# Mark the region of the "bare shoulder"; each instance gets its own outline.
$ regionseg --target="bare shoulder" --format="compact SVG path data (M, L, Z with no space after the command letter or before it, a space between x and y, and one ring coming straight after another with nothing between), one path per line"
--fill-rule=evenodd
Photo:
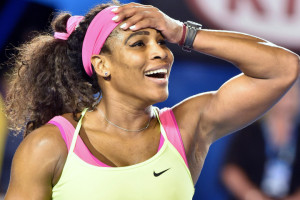
M55 157L67 152L66 146L63 139L62 138L59 129L55 126L51 124L47 124L30 133L21 143L17 151L17 153L23 156L26 156L28 152L30 152L30 156L37 156L46 157L45 159L49 160L50 157Z
M47 199L51 197L52 187L59 178L62 169L68 152L59 130L55 125L47 124L30 133L21 143L14 156L11 173L11 179L7 195L7 199Z
M62 137L59 128L51 124L47 124L37 129L28 135L21 144L18 150L20 153L22 158L26 157L30 152L30 161L34 164L41 166L42 164L46 173L50 173L53 178L51 181L54 185L58 181L59 177L64 165L68 152L66 145Z

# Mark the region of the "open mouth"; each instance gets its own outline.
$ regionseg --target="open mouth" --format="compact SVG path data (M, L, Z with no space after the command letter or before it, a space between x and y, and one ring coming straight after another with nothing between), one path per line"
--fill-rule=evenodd
M152 78L163 79L167 77L167 69L159 69L157 70L149 71L145 73L145 76Z

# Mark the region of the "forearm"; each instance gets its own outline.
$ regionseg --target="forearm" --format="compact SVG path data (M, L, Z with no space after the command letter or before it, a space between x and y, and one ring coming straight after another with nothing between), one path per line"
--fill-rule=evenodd
M299 63L299 57L290 51L266 41L252 36L240 33L225 31L202 30L197 33L193 46L194 50L229 61L237 66L245 74L250 77L262 79L280 78L290 76L294 76L298 73Z
M264 79L275 79L284 80L283 85L288 86L295 80L298 75L299 61L299 57L295 54L285 49L263 40L246 34L224 31L203 30L198 32L193 43L194 50L232 62L246 75L253 78ZM179 43L181 40L184 32L182 24L164 14L155 7L148 6L146 7L140 4L131 3L120 7L114 12L119 16L113 21L118 22L125 19L127 20L121 26L123 30L130 29L134 31L137 31L143 28L153 28L161 32L165 39L172 43Z

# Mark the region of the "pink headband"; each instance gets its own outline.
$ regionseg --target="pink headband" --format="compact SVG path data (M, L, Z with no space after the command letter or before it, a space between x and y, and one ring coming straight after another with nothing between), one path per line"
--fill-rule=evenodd
M93 73L92 69L91 60L92 55L98 55L100 52L107 38L114 29L120 22L115 23L112 19L112 18L117 15L111 11L116 6L113 6L106 8L97 14L94 18L90 24L88 28L83 42L82 51L82 60L84 68L86 72L91 77Z
M67 40L70 35L76 28L84 17L82 16L73 16L69 18L67 22L67 26L66 27L67 33L63 32L55 32L54 34L54 38L58 39Z

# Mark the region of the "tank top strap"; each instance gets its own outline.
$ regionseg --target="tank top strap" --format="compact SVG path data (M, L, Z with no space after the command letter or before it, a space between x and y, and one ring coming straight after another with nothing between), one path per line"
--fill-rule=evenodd
M86 108L82 111L81 116L81 117L76 127L72 140L70 147L68 157L71 152L72 154L75 148L75 145L80 131L82 123L82 121L86 112L87 112L88 108Z
M165 141L169 141L165 130L163 126L162 125L161 121L160 120L158 109L157 107L153 107L154 112L158 121L159 121L160 125L161 134L162 134Z
M180 131L173 112L171 108L164 108L161 110L159 110L159 114L161 126L162 126L166 136L167 136L168 140L175 148L181 156L183 159L187 167L189 168L188 166L188 162L187 162L185 150L183 142Z

